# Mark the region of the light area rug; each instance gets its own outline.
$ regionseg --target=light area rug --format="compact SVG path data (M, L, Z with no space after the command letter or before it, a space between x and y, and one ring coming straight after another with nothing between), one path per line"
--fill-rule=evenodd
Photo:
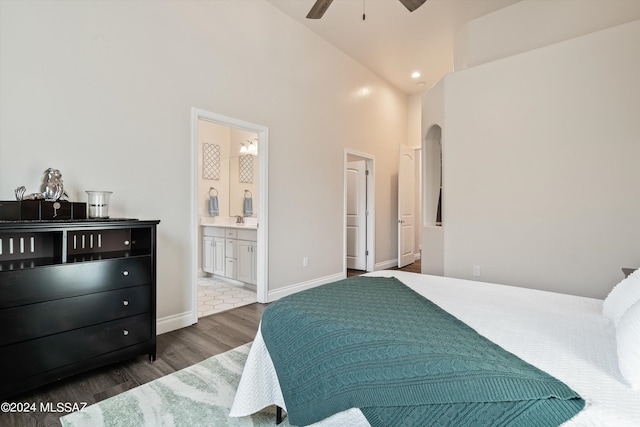
M232 418L228 416L251 344L251 343L212 357L197 364L142 385L63 417L59 419L64 427L142 427L219 426L275 426L275 407L267 408L261 412L246 417ZM286 419L279 425L284 427L289 425Z

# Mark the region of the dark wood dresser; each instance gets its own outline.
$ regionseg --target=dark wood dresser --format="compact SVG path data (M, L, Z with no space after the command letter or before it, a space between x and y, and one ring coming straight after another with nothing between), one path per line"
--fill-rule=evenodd
M156 356L156 227L159 222L128 219L28 221L0 221L0 399L5 398L58 379L146 353L152 362Z

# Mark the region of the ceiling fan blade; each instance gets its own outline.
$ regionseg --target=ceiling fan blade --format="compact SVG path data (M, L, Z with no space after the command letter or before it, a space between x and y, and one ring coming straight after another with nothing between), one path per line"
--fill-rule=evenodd
M426 0L399 0L411 13L427 1Z
M328 8L331 4L333 0L317 0L305 18L312 19L320 19L324 14Z

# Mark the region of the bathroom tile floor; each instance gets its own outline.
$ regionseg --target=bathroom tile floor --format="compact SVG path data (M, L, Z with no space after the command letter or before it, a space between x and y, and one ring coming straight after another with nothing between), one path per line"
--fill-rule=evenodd
M232 308L250 304L257 301L256 291L245 287L209 277L198 278L198 317L201 317L221 312Z

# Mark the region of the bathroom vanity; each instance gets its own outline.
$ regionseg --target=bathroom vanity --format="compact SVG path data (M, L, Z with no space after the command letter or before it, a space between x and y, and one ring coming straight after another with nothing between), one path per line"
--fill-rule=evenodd
M205 272L218 276L253 285L257 284L257 225L241 224L234 225L228 224L203 224L203 253L202 267Z

